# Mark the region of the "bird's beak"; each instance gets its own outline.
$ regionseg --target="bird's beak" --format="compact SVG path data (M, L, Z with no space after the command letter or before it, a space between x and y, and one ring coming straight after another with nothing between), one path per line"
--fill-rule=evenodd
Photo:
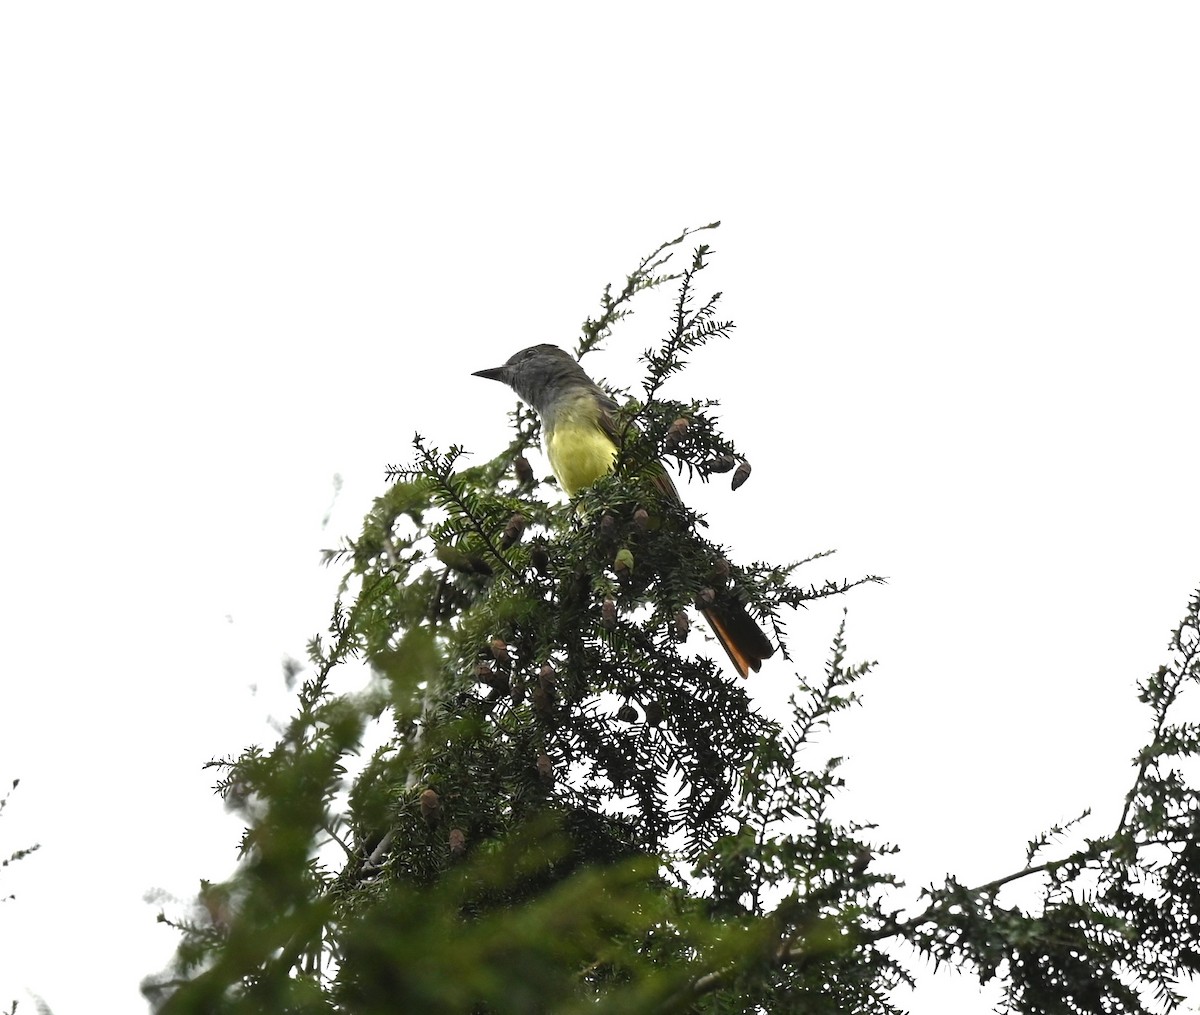
M473 372L472 376L476 376L497 381L504 383L508 383L508 373L506 365Z

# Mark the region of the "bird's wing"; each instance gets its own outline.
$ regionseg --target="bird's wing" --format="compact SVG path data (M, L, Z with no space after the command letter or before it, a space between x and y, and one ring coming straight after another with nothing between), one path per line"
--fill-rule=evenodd
M615 401L597 387L597 402L599 407L598 422L601 429L618 448L621 446L624 435L620 432L616 420L619 407ZM680 498L677 489L666 469L656 462L651 478L656 489L665 496L678 502Z
M758 672L762 661L772 655L775 650L768 637L732 590L724 590L716 601L701 611L739 674L745 679L751 671ZM598 424L607 437L619 448L623 438L616 423L618 405L597 387ZM652 478L655 487L666 497L679 502L679 494L670 476L660 463L654 463Z

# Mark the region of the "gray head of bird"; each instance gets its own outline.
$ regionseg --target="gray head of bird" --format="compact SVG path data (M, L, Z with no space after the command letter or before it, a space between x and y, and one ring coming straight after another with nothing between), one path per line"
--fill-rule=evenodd
M551 344L538 344L514 353L502 366L476 371L473 375L506 383L542 416L555 401L568 391L581 385L594 388L594 383L573 357L560 348Z

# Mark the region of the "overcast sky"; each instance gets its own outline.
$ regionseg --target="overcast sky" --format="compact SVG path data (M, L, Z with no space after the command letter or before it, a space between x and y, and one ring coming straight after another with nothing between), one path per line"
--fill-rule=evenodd
M707 280L738 324L734 340L704 349L667 394L721 399L725 428L755 464L750 483L685 489L736 558L787 561L837 547L807 580L881 574L891 581L807 610L790 625L796 668L817 673L845 605L852 657L879 659L862 709L836 726L825 746L849 757L844 810L905 850L890 865L915 889L950 872L973 884L1019 868L1026 839L1092 805L1092 836L1114 827L1147 721L1133 683L1155 667L1200 575L1196 455L1200 246L1200 14L1192 3L836 4L486 4L113 3L0 6L0 316L3 438L0 783L23 780L0 821L0 855L37 840L42 851L1 873L0 1005L37 993L59 1014L141 1010L138 980L166 963L175 938L154 916L233 868L239 827L213 795L205 761L272 738L267 719L289 713L280 664L326 624L335 576L318 568L318 551L350 533L383 484L384 466L408 459L413 432L490 457L505 444L506 392L469 375L536 341L572 344L603 289L681 227L722 219ZM589 367L619 385L637 384L637 353L666 333L666 303L647 299ZM986 1013L995 993L919 965L916 1013ZM770 709L792 690L793 668L777 658L749 686Z

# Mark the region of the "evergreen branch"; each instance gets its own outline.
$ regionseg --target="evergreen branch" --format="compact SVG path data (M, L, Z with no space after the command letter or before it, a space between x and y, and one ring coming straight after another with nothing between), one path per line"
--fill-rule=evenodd
M625 419L620 442L623 451L629 433L646 414L658 398L659 391L669 377L683 370L687 364L686 355L715 337L727 337L735 326L732 321L716 322L711 320L722 293L714 293L700 309L690 313L688 309L693 297L693 285L696 274L705 267L704 257L711 249L703 244L694 251L692 265L678 276L682 279L676 300L672 327L659 349L646 349L640 357L649 369L642 385L644 394L635 411Z
M348 859L352 861L356 858L356 854L330 826L327 822L321 824L322 830L326 832L330 839L338 844L346 854Z
M997 893L1005 886L1038 875L1066 870L1080 873L1106 857L1119 858L1122 863L1131 863L1140 850L1151 847L1191 847L1194 843L1194 820L1190 809L1178 816L1182 822L1155 834L1133 838L1125 830L1128 806L1117 833L1108 838L1088 842L1085 847L1068 855L1036 864L1027 862L1022 868L971 888L959 888L951 879L947 889L928 893L934 898L922 912L910 917L887 916L873 931L858 927L852 936L859 949L893 938L913 941L913 934L922 926L939 923L951 907L964 905L967 900L983 900L994 906ZM1177 698L1183 678L1196 676L1195 670L1200 664L1200 639L1186 640L1183 632L1193 625L1188 622L1200 611L1200 595L1189 605L1192 613L1174 634L1173 645L1181 654L1183 659L1174 673L1168 666L1159 670L1144 693L1156 706L1154 742L1160 741L1165 735L1167 709ZM660 1010L673 1012L685 1003L728 986L739 973L738 967L731 965L696 978L686 989L673 996ZM836 683L834 676L838 666L840 635L835 640L835 659L828 669L824 686L816 691L815 703L805 719L798 710L798 724L788 742L797 746L806 739L819 718L827 713L820 705L828 700ZM813 954L806 944L792 945L794 933L787 937L771 963L775 966L803 964L811 960ZM1049 840L1046 834L1030 844L1030 856ZM1063 938L1058 947L1075 948L1072 940ZM1145 779L1146 767L1139 770L1139 785ZM1078 818L1058 830L1064 831L1078 822ZM765 837L757 835L760 846ZM1135 798L1139 786L1130 795Z
M1188 613L1172 633L1171 646L1182 658L1176 669L1164 664L1151 678L1139 683L1139 700L1149 703L1154 711L1154 725L1149 747L1142 753L1134 783L1127 795L1115 834L1119 835L1124 831L1133 803L1140 794L1151 765L1157 763L1157 757L1152 748L1162 740L1169 710L1180 694L1183 683L1188 679L1200 681L1200 590L1196 591L1188 606ZM1185 640L1185 631L1194 632L1190 639Z
M518 583L524 583L524 576L514 568L492 538L485 530L456 483L453 468L454 452L459 449L451 449L451 454L442 459L434 452L425 447L422 438L418 435L413 442L425 467L421 470L424 475L434 477L444 494L457 509L461 517L466 519L470 528L480 539L493 556L498 560Z
M1033 875L1050 872L1072 864L1084 864L1102 857L1104 853L1118 845L1115 838L1096 842L1070 856L1025 867L972 888L956 892L953 897L935 899L925 910L913 917L898 921L867 936L864 940L871 942L902 935L924 924L936 921L946 905L954 905L958 896L970 899L994 895L1000 888Z
M875 575L867 575L853 580L845 579L840 581L828 580L819 587L811 584L807 589L797 586L779 584L771 590L779 603L795 608L810 602L839 595L864 584L887 584L888 578Z
M371 852L364 862L362 869L365 871L371 871L377 869L383 856L386 854L392 843L396 833L396 829L389 829Z
M883 926L873 931L854 930L853 936L854 946L860 949L893 938L903 938L918 926L936 921L945 905L954 903L954 899L944 900L938 899L919 914L906 920L886 920ZM956 894L964 898L973 898L994 894L1003 886L1031 875L1047 872L1082 859L1097 859L1115 840L1105 840L1067 858L1031 866ZM731 965L702 975L667 1000L658 1010L664 1013L676 1012L686 1002L717 991L728 985L741 971L735 966ZM801 965L812 961L814 957L811 949L802 944L791 946L795 933L787 933L777 953L766 961L771 968Z
M631 312L622 307L642 290L656 287L679 278L679 272L655 276L654 272L667 263L672 255L668 253L660 257L670 247L679 245L689 236L695 233L720 227L719 220L700 227L686 228L676 237L661 244L653 251L644 257L632 273L627 276L624 287L616 297L611 296L611 284L605 286L601 300L602 313L599 318L587 318L581 328L583 333L576 349L576 358L580 359L589 352L597 348L611 333L611 326Z
M1056 824L1047 831L1040 834L1033 839L1028 841L1026 851L1026 864L1032 863L1033 857L1044 848L1049 845L1051 838L1064 835L1071 829L1087 818L1091 813L1091 808L1086 808L1081 814L1061 824Z

